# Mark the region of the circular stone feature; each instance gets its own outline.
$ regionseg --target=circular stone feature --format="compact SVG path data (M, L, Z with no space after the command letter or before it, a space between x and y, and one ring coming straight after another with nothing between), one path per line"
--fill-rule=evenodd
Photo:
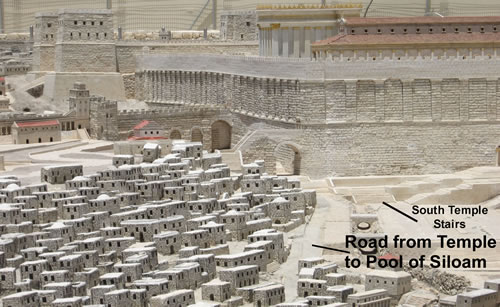
M358 229L363 230L367 230L372 226L369 223L365 222L361 222L357 225Z

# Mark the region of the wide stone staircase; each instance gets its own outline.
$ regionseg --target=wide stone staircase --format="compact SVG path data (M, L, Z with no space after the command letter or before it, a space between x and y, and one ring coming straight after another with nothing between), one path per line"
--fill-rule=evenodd
M240 140L233 148L224 150L220 150L222 157L222 162L227 164L230 168L232 172L241 173L241 166L242 160L240 148L254 135L256 131L250 131L243 136Z

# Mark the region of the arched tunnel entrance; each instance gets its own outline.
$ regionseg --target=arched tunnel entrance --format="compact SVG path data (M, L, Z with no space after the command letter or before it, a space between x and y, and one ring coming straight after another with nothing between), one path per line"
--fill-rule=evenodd
M182 138L181 134L179 130L174 129L174 130L171 131L170 135L170 139L175 140L182 139Z
M301 163L302 158L301 154L299 150L295 145L287 143L282 143L277 146L274 151L274 155L276 159L276 174L281 175L300 175L301 171Z
M196 142L203 142L203 136L201 130L198 128L193 128L191 132L191 141Z
M222 120L218 120L212 124L211 128L212 146L212 150L221 149L230 149L231 143L231 126L226 122Z

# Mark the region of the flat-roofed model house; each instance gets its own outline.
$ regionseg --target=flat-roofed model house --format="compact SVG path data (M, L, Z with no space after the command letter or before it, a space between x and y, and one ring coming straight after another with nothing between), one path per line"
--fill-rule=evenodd
M12 126L12 138L14 144L28 144L61 141L61 126L59 120L46 120L44 121L14 122Z
M148 139L166 139L164 129L157 123L153 121L147 120L143 120L133 128L134 135L131 139L141 140Z

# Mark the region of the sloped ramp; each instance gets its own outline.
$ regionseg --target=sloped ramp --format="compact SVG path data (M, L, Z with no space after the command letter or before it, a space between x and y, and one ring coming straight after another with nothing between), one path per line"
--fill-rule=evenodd
M43 91L45 82L45 76L43 76L31 81L24 86L15 90L26 92L35 98L41 97L43 95Z
M90 140L90 137L86 129L77 129L77 134L79 139L84 141L86 140Z

